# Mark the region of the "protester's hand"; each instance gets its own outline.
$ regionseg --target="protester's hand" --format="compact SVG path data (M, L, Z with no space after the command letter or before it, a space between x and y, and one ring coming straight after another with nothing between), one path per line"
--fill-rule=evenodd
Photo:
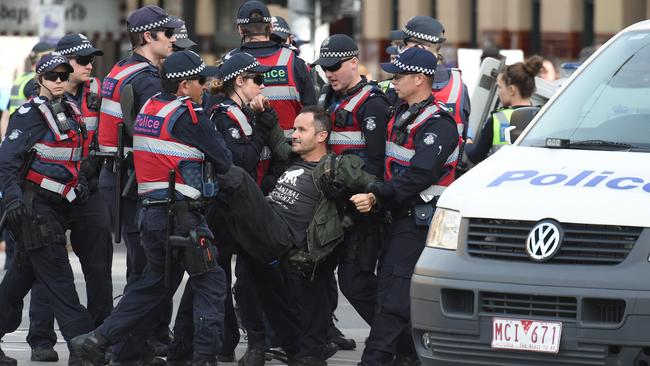
M372 193L361 193L363 194L358 194L351 196L350 200L355 206L358 211L362 213L367 213L371 211L376 202L376 196Z
M260 94L256 96L250 101L250 107L256 112L261 112L265 110L265 105L269 106L268 105L268 101L267 101L265 96L261 94Z

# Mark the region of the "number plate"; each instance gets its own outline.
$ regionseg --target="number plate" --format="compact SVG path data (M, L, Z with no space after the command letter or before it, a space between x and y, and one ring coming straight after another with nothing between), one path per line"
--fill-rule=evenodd
M554 322L505 318L493 318L493 334L491 348L550 353L558 353L559 349L562 327L562 322Z

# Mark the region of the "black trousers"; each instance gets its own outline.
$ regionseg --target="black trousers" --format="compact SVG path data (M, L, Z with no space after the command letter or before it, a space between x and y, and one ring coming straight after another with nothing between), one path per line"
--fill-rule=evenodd
M36 281L41 283L48 299L50 308L58 322L65 340L68 341L75 336L89 332L94 328L92 318L86 309L80 304L74 281L74 276L68 259L68 255L64 240L44 247L27 251L21 245L21 237L16 237L17 249L13 264L4 277L0 286L0 336L17 330L22 320L23 300ZM72 204L42 198L37 192L32 202L33 210L37 215L54 219L59 223L61 228L66 228L71 221L72 215Z
M99 194L93 194L83 205L73 205L71 210L70 239L72 248L80 261L86 282L87 302L87 308L96 326L100 325L113 309L112 266L113 249L111 240L109 212ZM54 316L50 308L47 289L41 282L37 281L32 288L29 313L30 323L27 341L32 348L52 348L56 343L57 339L54 330Z

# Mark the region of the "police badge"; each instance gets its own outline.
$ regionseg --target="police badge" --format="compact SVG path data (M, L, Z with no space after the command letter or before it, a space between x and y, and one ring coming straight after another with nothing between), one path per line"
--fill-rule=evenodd
M229 133L230 134L232 138L237 139L241 138L240 137L240 133L238 129L233 127L228 129Z
M434 133L425 133L424 140L423 140L426 145L432 145L435 141L437 137L438 136Z

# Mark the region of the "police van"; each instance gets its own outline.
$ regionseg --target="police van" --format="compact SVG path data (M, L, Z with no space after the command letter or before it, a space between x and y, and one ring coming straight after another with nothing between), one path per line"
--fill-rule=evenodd
M650 21L645 21L624 29L597 51L561 88L537 114L513 145L504 147L464 175L447 189L438 202L424 250L416 267L411 286L411 304L413 333L420 358L427 365L650 365Z

